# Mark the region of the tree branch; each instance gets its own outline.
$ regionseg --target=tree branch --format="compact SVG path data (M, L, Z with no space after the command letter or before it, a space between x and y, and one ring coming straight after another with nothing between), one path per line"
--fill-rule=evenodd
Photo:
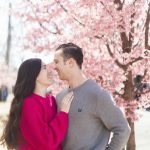
M135 45L133 45L132 49L133 49L138 46L141 41L140 38Z
M112 95L116 95L122 98L123 98L123 94L121 94L116 91L112 93L114 94Z
M125 71L127 70L127 65L125 65L121 64L116 58L115 62L119 67ZM114 56L111 50L109 45L107 44L106 43L107 50L108 49L109 54L113 59L114 57Z
M120 35L122 43L122 47L123 53L130 53L131 51L132 39L133 37L130 31L129 36L129 38L127 35L125 31L121 32L120 31ZM118 5L117 10L117 11L121 11L123 7L125 1L121 2L121 0L114 0L114 4ZM117 26L119 27L118 28L122 29L125 27L121 24ZM120 24L122 21L123 23L123 16L121 16ZM133 23L132 19L131 22L132 23ZM133 29L130 30L133 31Z
M131 43L130 45L131 41L129 43L128 38L125 32L122 32L120 33L122 44L123 53L130 53L131 51ZM130 37L131 39L131 34Z
M59 0L56 1L63 10L67 13L68 13L68 10L61 4ZM73 19L77 22L82 26L85 27L85 24L84 24L80 21L74 16Z
M97 35L95 36L94 37L94 38L101 39L105 36L103 34L101 37Z
M41 21L39 21L39 19L36 13L33 8L34 7L35 7L32 1L31 0L27 0L30 4L33 12L37 21L37 22L41 28L52 34L56 34L54 35L59 34L61 34L60 30L59 30L57 25L54 23L55 27L55 28L57 31L58 32L54 32L50 30L43 25ZM47 11L48 11L48 10L47 9Z
M106 46L111 57L113 58L114 57L109 45L107 43Z
M106 10L111 17L114 18L110 11L107 9L103 2L100 1L100 2L102 5Z
M42 23L38 21L39 24L41 28L42 28L48 32L52 34L56 34L54 35L59 34L61 34L59 28L58 30L56 23L55 25L55 29L59 32L54 32L45 27Z
M118 8L117 9L118 11L122 10L124 2L125 2L125 0L122 2L119 0L114 0L114 3L117 4L118 4Z
M132 65L134 63L143 59L143 57L139 57L135 59L127 64L127 66Z
M130 48L130 52L131 50L134 39L133 35L131 34L134 34L134 30L135 32L134 28L133 23L134 25L134 17L136 13L135 12L131 14L131 19L130 23L131 27L129 34L129 42L128 40L129 44L128 42ZM134 1L133 5L134 5L136 1Z
M147 73L147 69L145 69L144 74L142 78L144 79Z

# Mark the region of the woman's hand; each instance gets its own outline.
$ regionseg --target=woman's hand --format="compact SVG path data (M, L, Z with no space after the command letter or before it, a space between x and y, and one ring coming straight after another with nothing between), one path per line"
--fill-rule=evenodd
M63 111L67 113L69 112L71 103L74 97L74 96L73 92L69 92L63 99L61 102L60 111Z

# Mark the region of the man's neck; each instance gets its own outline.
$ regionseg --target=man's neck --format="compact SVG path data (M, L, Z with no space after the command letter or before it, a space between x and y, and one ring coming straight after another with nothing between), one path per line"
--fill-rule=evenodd
M75 76L72 76L70 80L68 82L70 88L75 88L83 84L87 79L82 73Z

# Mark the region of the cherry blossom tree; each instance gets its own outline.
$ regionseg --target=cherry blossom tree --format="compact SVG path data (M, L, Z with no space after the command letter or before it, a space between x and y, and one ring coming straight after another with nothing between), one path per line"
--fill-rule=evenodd
M7 86L10 91L12 92L12 89L15 83L16 75L16 70L12 69L13 68L7 67L9 66L4 63L0 63L0 87L3 85Z
M2 46L3 52L2 56L1 54L1 59L2 59L0 63L0 89L3 86L8 86L6 87L10 89L8 90L12 92L12 88L14 85L15 80L16 76L16 70L8 65L10 65L10 60L12 44L11 45L12 41L12 26L11 13L8 12L11 11L11 3L10 1L6 1L6 5L8 8L6 9L4 5L3 7L3 1L2 4L1 9L2 13L4 10L5 12L8 16L6 16L6 18L8 17L8 21L6 25L7 29L7 33L6 38L4 33L2 33L2 35L5 41L5 37L6 39L4 46ZM4 22L1 23L4 24Z
M149 1L143 0L69 0L52 0L50 1L46 0L40 1L26 0L22 3L17 5L17 14L24 24L24 48L37 51L41 51L45 50L50 51L54 51L59 44L66 42L73 42L82 47L85 55L84 67L84 71L87 76L94 79L102 86L112 92L118 105L124 108L127 119L132 130L127 146L127 150L135 150L136 146L135 142L134 123L137 118L136 109L148 107L150 104L150 92L143 89L137 100L136 85L135 80L138 74L143 77L141 82L150 83L150 52L149 37L150 9L150 5Z

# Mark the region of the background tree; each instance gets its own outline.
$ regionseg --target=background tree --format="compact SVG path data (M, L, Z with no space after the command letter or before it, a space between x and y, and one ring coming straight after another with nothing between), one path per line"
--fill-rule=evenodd
M132 80L138 75L144 76L143 80L148 83L150 83L150 56L149 33L150 11L150 5L148 1L142 0L75 0L53 0L37 1L27 0L17 6L17 15L21 18L25 25L24 44L24 49L31 49L38 51L48 50L52 51L60 44L66 42L73 42L83 47L84 53L85 54L84 69L85 73L90 77L94 79L100 84L112 92L115 98L117 103L120 107L124 107L127 118L132 131L127 146L127 150L136 150L134 127L134 122L137 118L135 111L137 107L145 107L149 106L150 92L142 93L138 101L135 97L135 84Z
M11 44L11 37L12 39L11 30L12 30L11 25L11 12L10 14L11 8L11 4L9 1L9 8L8 21L8 34L6 44L6 50L5 59L6 65L9 65L10 58Z
M14 83L16 76L15 70L11 65L10 59L12 46L11 44L12 42L12 21L11 16L12 14L10 13L11 9L11 4L10 0L6 1L2 1L0 4L1 6L0 10L1 9L0 13L1 17L1 38L0 47L1 51L0 56L0 87L2 86L6 86L10 89L8 90L11 91L14 84Z

